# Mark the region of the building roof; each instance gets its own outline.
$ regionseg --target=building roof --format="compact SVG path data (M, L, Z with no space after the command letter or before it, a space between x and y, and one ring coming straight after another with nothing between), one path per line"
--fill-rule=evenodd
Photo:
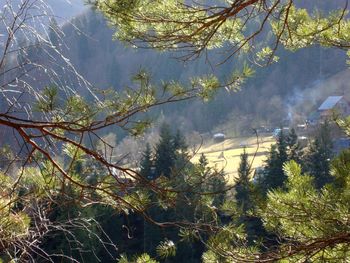
M328 110L333 109L333 107L344 97L342 96L329 96L321 105L318 109L320 111L324 110Z

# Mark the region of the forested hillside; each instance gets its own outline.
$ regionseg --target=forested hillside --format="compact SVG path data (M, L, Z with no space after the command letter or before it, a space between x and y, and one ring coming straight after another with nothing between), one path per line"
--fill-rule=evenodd
M350 22L346 0L225 0L221 1L183 0L152 1L148 0L91 0L92 7L85 12L81 2L34 0L0 1L0 51L0 263L24 262L127 263L187 263L349 262L350 253L350 72L348 68L350 53ZM60 16L74 17L62 24Z
M261 125L280 125L284 119L288 118L288 113L295 104L300 102L298 95L304 90L312 88L326 79L339 72L346 69L345 56L341 55L342 51L322 48L316 46L294 52L281 50L277 54L281 60L267 68L255 67L256 74L242 87L240 93L223 91L211 101L207 103L196 101L184 105L178 104L170 108L172 112L176 107L176 113L168 113L166 117L175 119L183 124L183 128L203 132L211 131L215 127L228 121L236 123L237 131ZM135 49L112 39L113 30L108 27L103 17L99 14L90 10L72 21L82 32L77 32L74 28L68 25L63 29L66 34L65 39L69 47L69 56L82 74L98 88L114 88L120 91L125 86L130 84L131 76L141 68L147 69L156 83L165 80L176 80L188 84L191 78L196 75L215 74L224 79L233 72L235 66L240 62L234 60L219 66L215 65L225 56L218 51L209 53L209 61L204 56L197 60L184 62L178 58L179 54L143 49ZM315 104L324 99L321 95L314 99ZM206 122L201 121L203 115L207 116ZM251 96L252 92L256 96Z

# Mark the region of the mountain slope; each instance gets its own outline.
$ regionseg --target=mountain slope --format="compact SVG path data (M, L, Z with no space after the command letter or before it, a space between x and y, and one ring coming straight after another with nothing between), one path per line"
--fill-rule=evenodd
M240 126L240 130L264 124L278 125L288 116L289 108L294 104L295 94L311 87L316 83L345 69L346 65L346 57L343 51L328 49L321 49L316 46L295 52L291 52L283 50L279 50L280 62L265 68L257 68L256 75L245 84L240 92L227 94L226 90L220 94L210 103L203 103L198 101L170 106L171 111L164 109L164 113L172 111L172 116L186 128L202 131L209 131L219 124L229 121L234 122L236 126ZM239 61L232 60L219 67L212 67L202 58L185 64L172 58L172 54L166 53L161 53L151 50L137 50L126 47L118 41L112 41L113 30L107 27L105 20L98 14L90 11L72 21L83 33L79 33L70 25L65 26L66 40L67 44L70 48L67 54L86 78L98 88L105 88L112 87L118 89L130 84L130 77L142 67L148 69L156 82L172 79L186 83L191 77L208 73L215 74L223 79L234 70ZM212 55L215 61L219 61L222 54L218 53ZM206 116L204 122L202 116Z

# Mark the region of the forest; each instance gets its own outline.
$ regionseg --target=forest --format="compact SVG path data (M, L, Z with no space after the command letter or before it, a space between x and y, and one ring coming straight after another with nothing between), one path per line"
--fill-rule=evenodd
M183 1L116 0L64 1L27 0L9 1L0 1L0 256L0 262L108 262L129 263L184 262L222 263L237 262L348 262L350 258L350 91L349 85L350 27L348 1L253 0Z

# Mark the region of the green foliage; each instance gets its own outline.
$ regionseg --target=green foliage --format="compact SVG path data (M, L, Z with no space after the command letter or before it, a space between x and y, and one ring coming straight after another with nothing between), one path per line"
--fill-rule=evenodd
M348 11L340 10L331 11L328 15L323 14L319 11L314 11L312 15L306 9L296 8L295 6L291 6L288 15L285 11L285 13L280 21L272 23L272 27L276 35L282 32L281 39L282 44L288 48L294 50L306 47L316 43L329 47L333 44L338 45L335 43L343 43L349 41L349 37L348 33L349 24L348 20L341 19L346 15ZM283 19L288 19L288 31L283 30L285 26L283 23Z
M52 111L56 110L59 105L58 102L58 91L57 87L52 85L52 86L45 87L42 92L42 96L37 102L35 106L35 108L39 111L46 113L52 112Z
M283 172L283 165L287 160L286 155L286 151L284 137L283 133L282 133L276 145L272 145L269 154L268 158L266 162L266 166L264 168L264 172L262 180L262 186L266 191L280 187L282 187L284 182L286 178Z
M157 263L157 261L153 259L147 254L142 254L141 256L137 257L136 262L134 263Z
M151 201L150 198L148 191L146 189L142 189L137 191L136 191L125 196L124 199L126 203L128 203L130 207L136 209L136 211L134 212L140 211L144 211L149 205Z
M339 127L341 127L341 129L345 132L348 137L350 137L350 116L349 116L345 118L336 118L336 122Z
M165 176L169 177L171 173L171 169L174 167L175 161L175 151L173 143L173 137L171 133L169 125L164 123L161 127L160 130L160 140L158 144L156 145L155 154L155 175L158 176L162 175Z
M286 175L283 171L283 166L285 162L292 160L296 161L300 161L301 155L301 151L300 146L297 139L297 136L293 128L287 135L281 128L281 131L278 135L276 144L272 145L265 165L264 170L263 177L260 183L262 188L265 192L265 193L269 190L278 188L283 186L286 179Z
M227 262L257 252L259 247L247 247L248 235L245 225L236 221L242 214L231 216L239 211L237 206L241 207L245 216L250 208L245 204L252 202L249 195L249 166L246 152L242 155L237 186L236 202L225 200L226 183L224 175L207 167L208 161L202 155L199 165L187 164L187 148L184 138L179 132L174 136L169 127L163 126L160 132L160 140L155 149L155 166L157 179L153 183L157 186L152 189L143 188L133 180L120 183L104 168L94 164L100 155L88 156L90 152L76 146L78 140L84 147L83 135L90 132L97 135L100 128L116 124L134 135L142 134L149 121L132 119L136 112L144 112L154 105L199 95L205 100L212 98L222 86L230 90L237 90L247 77L253 75L253 71L246 63L242 70L236 72L222 85L218 77L211 75L193 78L191 86L188 90L176 82L164 83L160 92L151 84L149 75L142 69L133 79L137 87L126 87L122 92L102 91L94 104L76 93L61 101L60 89L50 86L42 90L36 108L53 122L48 127L36 129L54 143L77 139L76 143L63 145L63 162L56 161L56 156L49 162L41 157L37 168L29 167L13 178L1 175L0 243L6 249L16 242L29 238L36 219L30 211L37 206L49 207L51 212L49 219L70 221L75 216L94 218L99 216L95 204L108 206L137 221L134 212L147 212L159 222L186 222L190 229L155 230L143 221L144 238L148 228L153 235L146 237L152 242L143 245L144 250L156 251L161 258L185 258L193 253L192 248L180 251L174 243L182 240L198 242L199 237L208 244L208 250L203 256L204 262ZM260 213L266 227L281 236L281 254L290 256L292 261L304 257L304 250L293 250L303 245L322 240L334 242L305 256L312 260L332 260L337 257L349 258L348 246L341 238L349 232L349 190L348 167L349 153L344 153L333 164L334 184L325 185L325 169L312 169L315 174L302 176L300 167L294 162L284 165L287 160L298 159L296 133L286 138L281 132L276 146L272 146L265 170L264 185L267 194L266 207L262 207ZM252 24L251 20L244 21L241 16L231 15L218 20L214 13L223 9L214 5L211 13L198 4L188 4L183 1L122 1L102 0L96 2L98 8L105 13L111 24L118 27L117 37L125 41L133 42L141 39L158 49L176 49L190 45L198 55L205 49L222 48L226 43L244 52L251 49L251 41L245 41ZM275 10L271 10L272 16L280 21L271 23L274 33L288 49L296 49L316 43L327 45L348 41L348 28L347 21L338 20L343 15L338 12L325 17L318 15L312 17L307 11L282 2ZM61 234L54 236L53 255L58 250L67 255L85 262L94 262L89 256L98 251L101 231L96 224L91 224L92 232L87 233L81 230L70 230L74 238L67 247ZM312 163L322 162L330 147L322 134L321 140L315 140L312 157ZM262 63L277 59L271 47L258 46L257 61ZM142 175L149 176L152 166L151 150L148 145L141 167ZM130 262L157 262L147 254L142 254ZM80 57L89 55L86 39L82 36ZM265 21L262 15L253 12L262 8L252 8L255 25ZM233 217L225 226L221 225L220 211ZM82 256L77 246L81 243L94 249ZM199 232L202 226L215 232L210 238ZM292 254L286 254L284 244L293 244ZM233 7L231 1L225 1L222 5L227 8ZM57 170L62 166L69 172L63 174ZM164 236L170 239L155 246ZM126 256L122 256L119 262L129 262ZM291 26L285 31L286 21ZM313 186L314 179L320 191Z
M169 240L164 240L166 241L162 241L157 247L157 253L160 257L164 259L170 257L175 256L176 254L176 247L173 241Z
M83 160L84 155L85 157L85 152L80 148L74 145L67 143L63 146L63 153L72 160L77 161Z
M226 263L231 262L242 260L245 258L249 260L253 259L253 256L244 256L255 253L256 249L252 247L248 248L246 246L246 235L243 226L235 226L231 224L223 227L214 235L209 238L208 242L208 246L209 250L204 253L202 257L203 262L207 263L222 262Z
M88 103L87 100L82 97L78 95L76 95L68 98L66 102L64 111L67 112L65 116L68 120L72 122L78 127L84 126L88 125L92 121L95 114L96 113L94 107L96 105L91 105L91 103Z
M58 179L54 175L55 172L52 168L49 163L44 163L40 169L32 167L23 168L11 177L0 173L0 240L2 253L6 253L9 257L19 257L22 253L26 253L26 247L22 245L31 240L36 240L36 235L40 236L40 232L36 228L36 224L45 224L48 222L42 222L36 217L36 213L45 213L39 209L47 204L52 197L57 194L58 188Z
M187 59L197 57L208 50L226 48L225 51L228 61L233 55L237 56L251 52L257 63L264 64L278 61L278 57L274 54L279 44L290 50L295 50L317 44L327 47L333 46L344 47L349 41L349 29L350 25L347 15L348 11L340 6L327 13L314 8L307 9L301 8L293 1L274 3L267 8L262 8L259 1L233 3L229 1L220 1L220 6L213 3L177 0L165 1L154 1L140 0L127 3L123 1L97 0L95 5L106 17L110 25L116 29L115 37L120 40L129 43L134 47L149 47L160 50L169 50L184 51ZM265 33L265 28L270 29L269 35ZM203 95L206 99L208 95L206 91ZM248 9L252 12L244 13ZM259 41L253 42L256 37ZM248 55L245 60L249 60Z
M16 210L16 204L19 202L23 202L23 205L26 202L25 197L22 200L20 194L18 187L13 192L13 187L15 186L16 182L11 178L1 173L0 174L0 184L1 188L0 193L1 196L0 201L0 241L5 250L7 249L7 246L11 247L11 242L17 242L15 241L25 240L29 233L31 220L28 214L19 210Z
M150 31L154 32L155 36L162 38L172 34L172 39L166 40L166 45L161 45L156 42L152 44L152 47L161 49L168 48L175 48L181 45L177 36L192 35L192 31L200 30L202 35L195 35L188 41L199 46L204 44L211 31L200 29L202 24L201 20L207 16L206 12L201 10L193 6L190 13L182 1L158 1L154 2L138 1L131 1L127 4L123 2L107 1L102 1L97 1L97 7L105 13L111 25L116 26L121 29L116 34L116 38L126 41L131 41L136 38L140 37ZM223 43L224 38L233 43L237 43L244 35L239 31L242 25L238 19L234 21L229 20L222 24L215 35L211 37L207 46L211 48L221 47ZM156 21L161 21L158 23L146 23L139 21L130 19L129 13L137 15L141 13L147 19L152 17ZM116 16L113 14L108 15L108 10L111 8L116 12L126 15ZM189 23L184 27L177 23L178 20ZM171 10L177 10L177 12L168 12Z
M342 239L337 240L337 236L342 236L350 231L347 222L349 214L349 197L347 193L349 184L345 183L338 188L330 187L323 187L320 193L314 186L313 181L313 177L301 174L301 167L292 161L283 167L288 177L287 186L287 191L276 190L268 194L267 208L262 213L265 224L269 229L276 231L288 241L299 243L301 247L312 242L318 242L322 240L327 243L318 247L310 248L310 258L302 249L298 250L298 244L294 252L295 256L288 258L287 262L295 262L296 258L302 259L308 258L314 262L324 261L333 262L335 257L344 258L348 257L350 252L346 244L347 242ZM285 252L282 244L282 253L292 253L287 251L288 243L287 243ZM337 167L333 170L335 176L339 176ZM339 158L335 163L336 166L342 162ZM350 154L347 152L340 158L344 161L344 156Z
M306 171L315 178L315 183L317 188L320 189L326 184L332 181L332 178L330 174L330 162L333 156L332 148L333 148L331 136L330 132L331 132L329 124L326 121L320 128L316 135L315 139L310 145L305 159L306 163Z
M187 156L187 147L185 139L178 129L174 136L168 124L163 123L160 129L160 139L158 143L155 148L154 167L155 165L155 176L158 177L162 175L167 177L171 176L172 172L180 172L179 170L183 169L186 163L188 163Z
M210 75L209 76L193 78L191 83L194 88L199 90L199 95L205 100L203 101L208 101L210 98L211 100L218 90L220 86L220 83L216 76Z
M182 228L179 232L179 237L181 237L181 241L187 242L189 243L193 243L196 239L200 238L198 236L198 231L192 229Z
M250 197L250 182L249 184L251 171L250 168L250 164L248 161L248 155L245 148L244 149L244 150L240 157L240 164L238 170L238 177L236 180L235 192L236 191L235 197L237 204L242 210L242 214L245 215L248 211L252 205L252 201Z
M297 162L297 163L301 163L302 155L302 148L299 142L298 141L298 136L294 128L293 127L290 131L286 140L287 144L287 154L289 158L289 160L293 160Z
M250 173L250 164L248 160L248 152L247 154L246 149L244 146L243 152L240 156L240 164L238 170L238 178L236 181L236 183L248 184L250 177L249 179Z
M140 164L140 175L141 175L145 178L152 178L152 171L153 163L151 153L152 155L151 149L149 143L147 143L146 146L146 148L143 154L143 157Z

